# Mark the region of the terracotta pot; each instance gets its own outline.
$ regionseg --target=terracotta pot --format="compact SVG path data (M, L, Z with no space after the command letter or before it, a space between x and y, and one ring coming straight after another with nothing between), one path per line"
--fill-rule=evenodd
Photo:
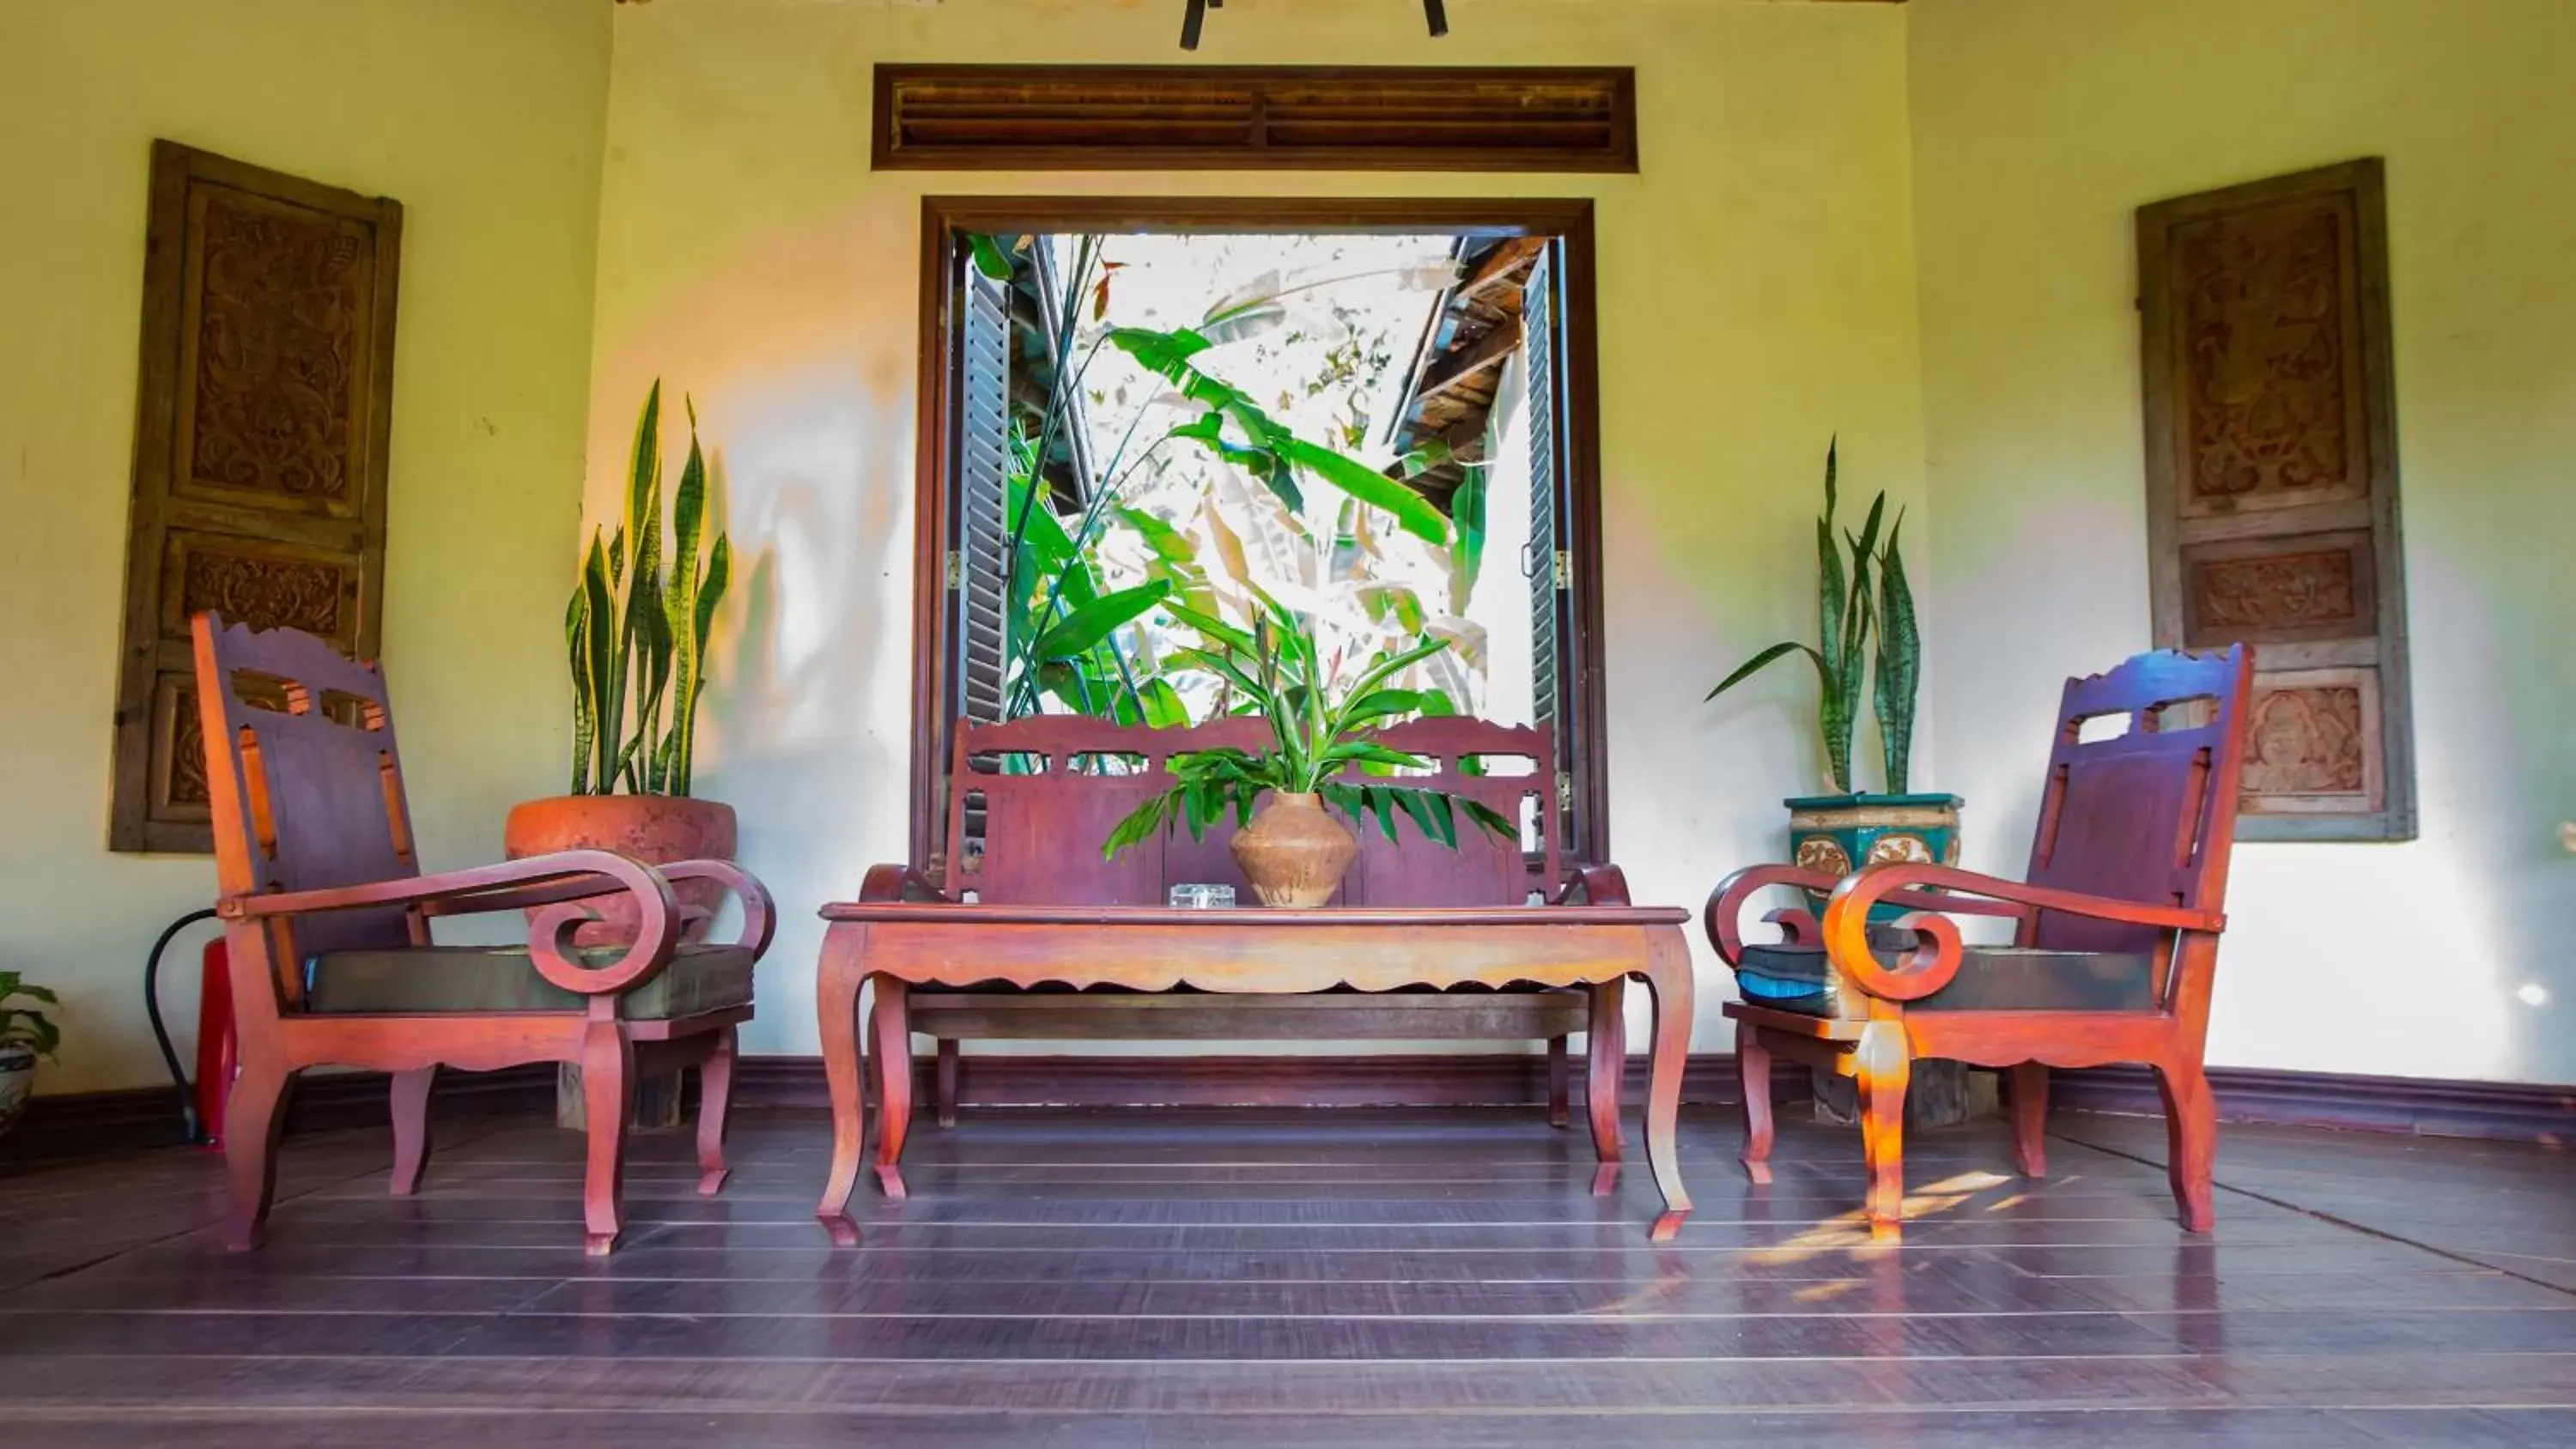
M37 1057L32 1049L22 1045L0 1046L0 1137L5 1137L22 1115L31 1093L36 1069Z
M688 797L619 794L552 797L520 803L510 811L505 826L505 854L512 859L577 849L605 849L656 865L696 859L733 860L737 846L737 818L730 804ZM634 939L640 916L631 898L622 894L592 902L603 919L580 929L575 942L582 945L620 944ZM686 881L673 884L680 903L713 912L723 904L727 892L714 881Z
M1333 896L1358 853L1358 843L1349 829L1322 807L1320 795L1274 793L1265 797L1249 825L1231 838L1230 849L1265 906L1307 908L1321 907Z

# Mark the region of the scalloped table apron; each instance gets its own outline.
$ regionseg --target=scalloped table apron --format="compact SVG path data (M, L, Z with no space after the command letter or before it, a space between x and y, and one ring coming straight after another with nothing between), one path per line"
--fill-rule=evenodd
M1675 1161L1675 1121L1692 1020L1693 978L1680 909L1581 905L1486 908L1234 910L868 902L828 904L818 975L818 1012L834 1117L834 1157L817 1215L844 1246L859 1240L847 1206L858 1179L863 1141L862 1047L857 1011L862 985L874 981L873 1032L879 1124L875 1171L887 1197L905 1197L900 1165L914 1095L908 993L913 985L961 987L985 983L1265 994L1532 985L1590 988L1590 1047L1596 1067L1624 1059L1623 988L1632 975L1647 982L1653 1009L1645 1131L1647 1160L1666 1207L1650 1229L1653 1241L1671 1240L1692 1208ZM1610 1194L1621 1162L1616 1088L1594 1094L1588 1108L1597 1157L1594 1194ZM1594 1070L1593 1081L1617 1083L1617 1070Z

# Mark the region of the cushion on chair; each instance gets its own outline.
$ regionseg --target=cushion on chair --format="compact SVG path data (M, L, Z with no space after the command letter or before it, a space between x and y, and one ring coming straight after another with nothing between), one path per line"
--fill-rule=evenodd
M1960 967L1948 985L1931 995L1904 1004L1909 1011L2005 1011L2010 1010L2139 1012L2156 1011L2161 997L2152 953L2099 953L2006 946L1963 946ZM1735 971L1740 993L1748 1003L1796 1013L1830 1017L1840 1014L1840 983L1822 948L1748 944ZM1894 967L1910 944L1910 933L1873 929L1873 953L1884 964Z
M316 1013L458 1013L580 1010L589 998L554 985L536 971L526 947L427 946L326 953L308 960L305 972L306 1010ZM735 945L684 944L663 972L619 999L619 1016L631 1020L662 1020L748 1005L752 1002L753 953ZM580 948L573 954L588 966L604 966L618 959L625 947Z

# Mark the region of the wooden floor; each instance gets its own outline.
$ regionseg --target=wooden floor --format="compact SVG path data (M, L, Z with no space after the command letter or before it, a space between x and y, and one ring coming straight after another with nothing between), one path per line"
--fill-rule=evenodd
M1730 1113L1686 1113L1682 1162L1701 1211L1669 1248L1646 1243L1655 1192L1637 1166L1612 1200L1591 1198L1588 1143L1519 1111L1348 1112L986 1113L916 1135L909 1203L865 1198L867 1243L836 1252L810 1218L829 1144L820 1117L748 1114L737 1124L735 1181L720 1200L699 1200L680 1137L648 1137L638 1151L629 1246L601 1265L578 1255L577 1140L538 1123L445 1123L427 1194L408 1204L384 1197L386 1145L371 1133L291 1142L269 1249L234 1259L213 1244L214 1162L182 1151L0 1177L0 1424L9 1443L76 1445L776 1444L1689 1445L2576 1445L2576 1154L2493 1144L2287 1130L2223 1132L2219 1233L2195 1242L2173 1225L2154 1122L2061 1115L2046 1184L2013 1179L2000 1133L1983 1126L1918 1137L1910 1155L1918 1218L1900 1248L1872 1248L1852 1225L1858 1151L1847 1133L1787 1125L1772 1189L1741 1182Z

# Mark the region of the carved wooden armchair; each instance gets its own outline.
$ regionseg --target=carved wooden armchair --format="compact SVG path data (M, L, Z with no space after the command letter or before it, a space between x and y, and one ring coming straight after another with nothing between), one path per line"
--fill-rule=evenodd
M1231 818L1196 839L1185 829L1164 832L1108 860L1097 849L1117 822L1170 781L1163 768L1171 755L1221 747L1262 750L1270 734L1256 718L1224 719L1185 729L1151 729L1071 716L1042 716L998 724L961 724L953 752L945 896L1015 904L1162 905L1174 884L1229 884L1247 908L1254 896L1230 850ZM907 1001L912 1026L938 1043L933 1093L939 1123L953 1126L963 1039L1106 1039L1539 1040L1547 1043L1550 1121L1565 1126L1571 1102L1568 1038L1591 1020L1587 993L1560 989L1491 993L1350 993L1266 998L914 988ZM1540 829L1533 849L1462 828L1456 850L1426 845L1408 822L1401 846L1374 827L1355 828L1361 851L1333 905L1490 906L1557 898L1573 880L1599 904L1626 903L1616 868L1565 871L1553 831ZM1382 730L1383 743L1430 760L1434 772L1405 782L1473 799L1516 821L1547 788L1554 744L1549 730L1460 718L1425 718ZM1590 1095L1608 1109L1612 1133L1625 1042L1606 1032L1594 1045ZM1504 761L1527 762L1516 775Z
M286 1100L301 1069L331 1063L393 1073L394 1194L414 1192L429 1154L428 1101L440 1065L480 1071L542 1060L577 1064L583 1072L589 1134L584 1203L587 1251L608 1253L621 1231L622 1154L637 1074L697 1065L703 1074L698 1133L702 1193L715 1193L726 1175L722 1147L738 1024L752 1016L752 967L771 937L773 906L761 884L728 862L700 861L655 868L607 851L574 851L424 877L416 859L394 728L378 669L346 660L321 640L293 630L256 632L203 613L193 620L195 663L241 1065L224 1124L230 1197L225 1240L236 1252L256 1246L273 1193L276 1148ZM673 880L717 881L740 899L745 920L739 941L715 946L683 939L695 915L675 902ZM428 923L439 916L526 911L528 943L504 948L433 945ZM638 919L632 944L578 945L575 933L602 914L586 903L624 895Z
M2215 1114L2202 1060L2241 774L2252 653L2242 644L2222 652L2142 654L2105 673L2066 683L2026 883L1929 863L1874 864L1841 879L1788 865L1757 866L1728 877L1707 903L1706 929L1737 977L1743 1001L1731 1004L1748 1121L1743 1163L1756 1183L1770 1181L1770 1060L1775 1054L1857 1079L1868 1178L1866 1213L1874 1229L1893 1232L1902 1218L1902 1109L1912 1059L1930 1057L2011 1069L2013 1135L2022 1172L2042 1177L2048 1068L2139 1061L2156 1070L2169 1126L2171 1183L2186 1229L2211 1228ZM1757 892L1782 885L1831 892L1821 925L1803 908L1772 911L1786 938L1777 945L1745 942L1742 909ZM2011 946L1964 945L1952 916L2006 917L2015 923Z

